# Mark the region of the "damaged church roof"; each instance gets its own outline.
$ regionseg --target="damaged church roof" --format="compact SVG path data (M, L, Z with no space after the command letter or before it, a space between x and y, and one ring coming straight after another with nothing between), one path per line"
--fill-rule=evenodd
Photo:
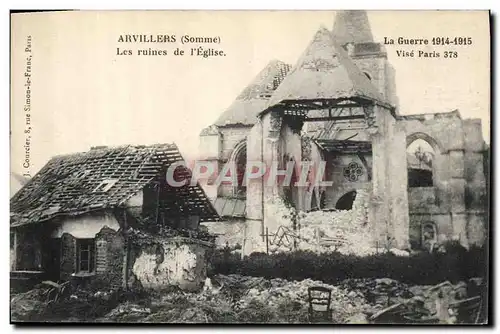
M345 50L334 40L331 33L325 27L321 27L294 67L279 86L270 99L267 108L272 107L284 101L301 100L340 99L357 97L377 101L384 104L389 105L371 82L352 61Z
M216 126L238 125L254 125L257 120L257 116L266 106L268 101L272 94L281 83L290 70L291 66L279 60L274 60L269 63L239 95L229 108L225 110L215 123Z
M52 158L10 201L11 211L11 227L48 220L57 216L77 216L88 212L119 207L153 181L165 177L167 168L175 162L184 160L175 144L158 144L149 146L125 146L112 148L104 147L96 147L87 152L58 156ZM188 185L171 190L173 196L177 196L175 202L179 207L171 210L189 209L191 214L200 216L200 221L209 221L218 220L219 216L202 189L198 184L192 186ZM184 175L188 179L191 175L189 169L183 169Z

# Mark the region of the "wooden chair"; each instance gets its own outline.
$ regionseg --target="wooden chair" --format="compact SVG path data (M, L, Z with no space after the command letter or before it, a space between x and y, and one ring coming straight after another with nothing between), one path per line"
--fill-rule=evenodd
M308 287L309 307L309 321L314 323L316 319L317 320L332 321L332 314L330 306L332 290L324 287L318 286L316 287Z

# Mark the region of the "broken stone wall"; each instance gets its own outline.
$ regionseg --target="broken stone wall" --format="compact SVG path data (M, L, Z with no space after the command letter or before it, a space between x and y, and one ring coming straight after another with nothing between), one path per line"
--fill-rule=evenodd
M237 245L244 246L245 236L246 221L241 219L227 219L223 221L203 223L202 225L206 227L210 233L216 236L216 247L224 247L228 245L232 247Z
M436 226L439 242L444 242L448 240L459 240L463 246L468 247L472 244L482 244L487 230L487 219L484 213L487 209L487 200L483 160L483 154L485 146L482 136L480 120L475 119L461 120L457 112L442 114L433 114L421 115L399 121L398 125L403 128L407 137L408 145L413 139L421 138L429 142L435 150L435 157L433 161L433 187L409 188L408 193L411 222L410 238L412 245L421 245L421 227L417 225L421 223L433 222Z
M125 239L121 233L109 228L105 227L96 235L95 245L96 247L96 263L95 267L96 279L100 280L108 284L110 288L118 288L122 286L123 280L123 271L124 255L126 251L126 246Z
M207 263L207 252L211 247L211 245L202 241L184 238L170 238L162 241L156 241L146 244L135 244L133 257L130 262L131 274L133 274L133 279L138 281L143 288L157 290L161 290L170 286L177 286L184 290L192 291L201 288L206 277Z
M329 211L315 211L300 215L300 228L299 232L300 238L299 249L309 250L321 252L336 250L345 254L368 255L377 251L373 247L373 238L368 220L369 196L369 189L359 189L358 191L351 210Z
M325 187L325 209L334 209L338 200L347 193L354 190L362 189L368 187L370 183L367 170L360 158L354 154L327 154L327 176L326 180L333 182L332 186ZM343 173L348 169L350 164L355 165L360 168L361 172L359 175L355 175L355 179L350 179ZM366 160L370 169L373 162L371 156L367 156Z
M285 227L288 231L282 238L283 230L278 230L278 237L270 236L270 252L283 252L295 250L309 250L317 252L327 252L336 250L344 254L353 254L362 256L384 251L382 244L379 249L374 248L372 231L368 221L369 197L369 189L359 189L351 210L329 211L315 211L307 213L301 212L297 213L297 229L293 230L293 222L294 210L286 205L280 198L275 198L272 202L267 204L270 215L268 220L272 225Z

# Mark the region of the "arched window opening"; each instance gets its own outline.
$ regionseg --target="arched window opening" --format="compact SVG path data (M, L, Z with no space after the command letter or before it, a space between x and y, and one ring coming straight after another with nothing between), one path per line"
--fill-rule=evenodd
M350 191L342 196L337 202L335 208L339 210L351 210L355 199L357 194L356 191Z
M433 187L433 160L435 156L435 152L431 145L426 141L422 139L415 139L407 148L408 183L409 188L420 187Z
M286 166L289 163L291 163L293 167L289 185L285 183L286 177L285 177L279 181L283 184L283 189L285 198L287 202L297 208L298 202L298 189L296 184L299 180L297 172L297 166L294 158L289 158L286 154L284 161Z
M325 193L326 193L324 190L320 192L320 201L319 205L320 209L325 209L326 205L326 197Z
M235 154L234 159L236 169L237 177L237 184L234 188L234 195L237 197L242 197L242 198L246 197L246 192L247 190L245 176L247 161L247 157L246 144L245 144L239 148Z
M318 204L317 196L316 191L313 191L312 195L311 196L311 204L310 211L318 211L320 208Z
M436 225L432 222L427 222L422 224L422 248L430 252L432 252L437 242L437 230Z

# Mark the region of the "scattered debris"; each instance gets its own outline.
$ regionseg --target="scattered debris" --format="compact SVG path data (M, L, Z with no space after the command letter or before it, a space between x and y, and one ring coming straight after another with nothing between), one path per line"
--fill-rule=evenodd
M310 279L299 281L289 281L281 278L269 279L231 274L233 275L216 275L207 279L203 289L197 293L190 293L177 289L167 289L161 292L129 291L125 292L113 291L73 291L68 287L66 292L57 299L53 298L47 299L48 291L61 291L63 286L53 282L41 284L35 289L11 296L11 316L14 321L44 321L56 318L60 321L117 322L195 323L309 323L309 304L308 291L309 287L324 287L331 291L331 322L345 324L392 323L477 323L482 303L482 297L468 295L464 288L465 282L454 284L445 282L432 286L410 286L388 278L366 279L348 279L335 286ZM471 280L469 286L477 281Z

